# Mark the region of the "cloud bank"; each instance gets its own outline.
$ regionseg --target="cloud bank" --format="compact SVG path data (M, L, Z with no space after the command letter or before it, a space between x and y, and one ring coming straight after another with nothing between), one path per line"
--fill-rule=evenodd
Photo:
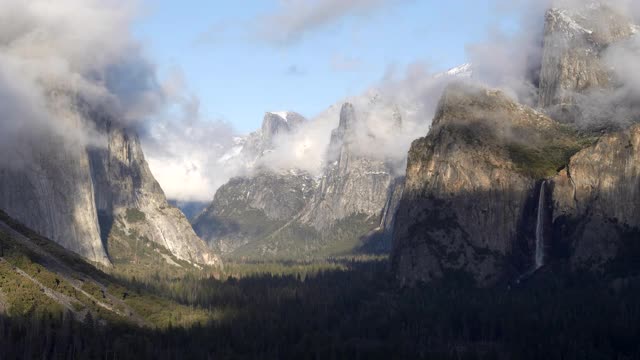
M132 37L130 27L135 18L139 3L126 0L1 0L0 8L0 168L19 168L33 163L54 149L77 154L87 147L106 146L104 135L95 130L98 120L105 118L121 126L137 129L151 168L169 198L185 200L209 200L215 190L230 177L234 170L217 164L216 160L232 145L233 129L226 123L204 120L199 111L199 100L190 94L182 77L177 71L162 82L158 79L154 65L145 55L143 46Z
M524 0L514 1L498 0L493 3L498 11L520 18L518 31L509 34L499 31L497 26L489 30L488 40L481 43L467 45L467 52L470 62L474 64L474 79L482 84L503 90L513 98L525 104L535 107L539 107L539 91L540 71L545 41L560 46L567 46L567 40L560 35L545 35L544 30L545 12L551 8L563 9L563 14L575 19L571 26L584 27L595 40L609 37L627 22L640 23L640 2L627 0L611 0L607 1L587 0L552 0L534 1ZM629 39L600 47L599 53L589 56L599 56L601 65L611 76L611 86L604 88L594 88L564 94L573 100L574 106L568 118L563 108L551 108L546 110L558 120L574 122L580 128L594 130L605 127L625 126L637 120L638 114L639 83L636 75L640 69L640 60L638 42L639 35L637 33ZM588 13L593 10L599 11L601 5L614 10L612 14L602 12L595 16ZM578 40L572 39L569 47L581 46Z
M235 131L230 124L220 121L204 118L200 112L200 100L195 96L190 94L181 72L176 68L163 85L168 104L163 112L156 114L153 122L148 124L142 143L148 161L154 175L160 183L168 198L185 202L211 201L216 189L233 176L239 174L240 169L230 164L223 164L219 160L234 144Z
M292 136L281 139L273 152L267 155L264 162L275 169L300 168L318 175L322 169L331 130L337 126L339 109L342 102L353 102L358 118L355 143L357 151L376 159L402 163L413 140L427 133L443 89L452 81L459 81L461 77L450 74L435 74L429 71L427 66L418 63L408 67L405 74L399 78L392 73L364 94L348 98L330 108ZM480 85L501 89L507 94L520 102L538 108L539 98L538 89L544 39L545 12L552 7L560 7L574 11L594 6L581 0L537 1L499 1L494 2L495 9L505 16L520 18L517 31L508 33L499 30L498 23L489 29L487 42L466 45L468 57L473 69L473 75L464 79ZM599 89L575 95L576 105L581 110L578 126L585 127L613 122L624 125L637 120L640 109L640 54L640 34L627 40L617 43L602 51L601 60L611 71L615 85L613 89ZM627 14L637 22L640 8L637 2L621 0L606 2L608 6L623 14ZM402 127L396 127L397 119L401 119Z
M29 162L31 153L38 151L38 145L42 139L58 138L65 142L83 146L89 145L96 146L103 142L92 128L94 124L86 119L89 111L98 109L126 126L137 126L165 100L156 81L154 68L143 56L141 48L130 36L129 25L135 10L130 1L60 0L54 2L46 0L3 0L0 15L0 115L0 166L20 166Z
M104 141L94 130L88 109L99 110L124 126L134 127L140 131L145 153L153 171L169 198L185 201L206 201L212 198L217 188L234 176L251 174L246 162L233 160L240 150L241 142L230 124L202 117L198 98L190 93L178 71L163 81L158 80L154 65L145 56L143 47L133 39L129 29L136 13L136 2L120 0L3 0L0 18L0 166L18 166L28 161L41 138L54 136L79 146L100 146ZM392 69L365 93L347 98L333 105L289 135L276 138L275 148L263 157L261 164L279 172L297 168L318 176L324 167L331 131L337 127L342 103L353 102L358 118L354 150L377 159L402 165L412 140L427 134L443 89L450 81L459 80L459 74L438 74L419 62L399 73ZM511 35L492 28L486 42L467 45L468 58L473 64L473 81L501 89L523 103L536 106L545 10L552 5L572 8L585 5L584 1L514 1L498 0L494 2L496 10L522 18L519 30ZM628 40L611 46L602 53L602 60L611 70L616 82L612 91L584 93L577 97L585 123L597 123L606 118L621 122L630 121L640 108L640 40L638 34ZM283 0L278 10L262 19L267 41L281 45L293 44L317 29L337 24L351 16L366 16L384 7L399 4L403 0L360 0L348 1L326 0ZM607 2L636 21L640 20L640 2L627 0ZM351 69L357 62L336 58L336 68ZM300 67L293 66L290 73L300 73Z
M397 74L392 70L378 83L362 94L346 98L331 106L327 110L304 124L292 133L280 136L275 139L274 149L266 154L260 159L258 168L266 168L280 172L292 169L304 170L314 176L321 176L324 168L332 131L338 126L341 107L345 101L353 104L356 114L354 137L351 140L350 148L353 153L392 164L397 175L401 175L404 171L406 156L412 141L428 132L434 114L442 91L451 81L462 80L469 74L439 73L430 72L427 66L417 63L408 67L404 73Z

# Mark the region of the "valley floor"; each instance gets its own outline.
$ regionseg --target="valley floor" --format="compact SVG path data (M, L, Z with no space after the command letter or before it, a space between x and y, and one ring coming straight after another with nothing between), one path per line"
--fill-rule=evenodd
M0 317L0 359L50 358L159 359L418 359L640 359L640 280L597 280L574 275L560 276L543 271L519 287L500 286L493 289L476 289L468 286L462 278L448 278L443 283L400 290L389 276L389 265L385 259L339 260L317 263L276 263L228 264L225 272L203 278L192 273L174 277L157 274L151 277L123 280L138 293L161 297L188 308L200 315L189 320L176 318L174 323L159 327L139 327L124 323L102 323L89 317L82 322L75 321L69 313L50 314L40 313Z

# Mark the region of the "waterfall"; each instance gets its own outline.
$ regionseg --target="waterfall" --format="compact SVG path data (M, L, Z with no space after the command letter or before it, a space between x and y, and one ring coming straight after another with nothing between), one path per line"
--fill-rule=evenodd
M388 191L387 200L383 209L383 211L379 227L384 230L388 214L389 210L390 210L392 198L394 193L393 188L393 182L391 186L391 191Z
M538 269L544 265L544 231L545 209L545 193L546 181L543 181L541 185L538 206L537 218L536 231L535 260L535 268Z
M519 284L523 281L531 276L545 265L545 251L544 249L545 243L544 239L546 207L546 181L541 182L537 212L537 216L535 236L535 251L534 266L528 271L521 275L516 279L515 283Z

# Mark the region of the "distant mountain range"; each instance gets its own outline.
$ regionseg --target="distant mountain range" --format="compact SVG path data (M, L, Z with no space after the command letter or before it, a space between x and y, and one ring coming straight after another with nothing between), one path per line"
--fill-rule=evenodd
M192 226L181 211L170 205L147 165L136 131L117 121L110 113L88 105L78 93L52 88L47 99L52 104L60 119L78 127L89 127L103 143L69 144L59 135L49 134L33 144L25 142L31 157L26 163L0 169L0 206L10 217L92 262L106 266L165 266L197 268L221 266L220 255L238 259L305 259L352 254L391 253L394 274L403 284L430 281L455 272L486 286L505 279L516 279L556 263L568 264L572 269L602 272L624 270L635 265L630 258L639 255L634 241L640 237L639 161L638 156L640 107L623 71L626 52L639 27L610 7L592 1L576 9L551 8L546 14L540 66L529 81L536 86L537 104L526 106L502 92L475 84L473 65L467 64L429 78L419 91L403 92L401 88L377 88L332 106L312 121L292 111L266 112L261 129L245 137L235 138L233 147L217 161L242 168L240 174L221 187L210 204L175 204L189 210Z
M335 116L337 122L325 147L321 171L314 173L296 168L277 169L269 164L269 154L278 150L277 136L299 137L299 129L311 122L302 120L289 127L286 116L268 112L261 131L250 135L253 151L233 150L251 160L253 171L230 181L218 191L212 204L192 222L197 233L225 256L236 258L304 258L365 252L391 252L394 272L403 283L434 280L452 272L466 274L479 284L490 284L506 279L516 279L555 262L569 262L572 268L604 272L624 266L633 239L640 238L636 191L640 179L637 175L635 125L640 115L633 99L621 93L625 80L610 64L611 52L637 33L638 27L622 14L605 5L590 3L575 9L552 8L546 14L540 69L532 72L537 78L525 79L535 84L538 97L535 109L518 103L502 92L483 88L474 82L473 65L466 64L434 77L445 79L433 124L425 127L426 137L414 141L407 157L393 155L386 136L373 130L379 124L371 119L384 118L386 135L401 137L407 119L420 113L416 102L389 101L381 92L371 91L351 102L329 108L325 119Z

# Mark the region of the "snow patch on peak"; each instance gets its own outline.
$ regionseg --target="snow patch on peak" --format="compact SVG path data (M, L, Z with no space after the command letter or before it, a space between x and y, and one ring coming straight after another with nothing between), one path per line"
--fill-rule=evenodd
M473 65L470 63L465 63L465 64L455 67L443 72L434 75L433 78L438 79L444 77L467 78L471 78L473 75Z
M239 157L244 147L244 143L238 143L234 146L221 157L219 158L217 162L221 164L227 163L233 159L235 159Z
M570 13L569 11L564 9L555 8L551 10L551 13L555 15L568 26L571 30L588 34L593 34L593 30L586 28L578 23L574 18L574 14ZM589 8L596 5L590 4ZM579 16L584 17L583 15L577 14Z
M246 142L246 137L242 137L236 136L237 137L233 137L232 141L235 146L243 146Z
M467 77L471 77L472 73L472 65L471 63L468 63L455 67L446 71L446 75L453 76Z
M285 120L286 121L288 121L288 119L287 119L290 112L286 111L276 111L274 112L269 112L270 114L275 115Z

